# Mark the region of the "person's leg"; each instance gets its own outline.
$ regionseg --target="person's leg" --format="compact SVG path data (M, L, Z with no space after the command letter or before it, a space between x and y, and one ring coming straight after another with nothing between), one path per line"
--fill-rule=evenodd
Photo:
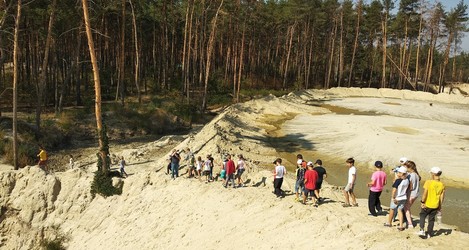
M345 204L347 205L351 204L349 202L349 197L348 190L347 192L344 188L344 192L343 190L345 198Z
M374 192L370 190L369 193L368 202L368 206L370 214L374 216L377 216L376 209L375 211L376 197L377 197L376 192Z
M308 194L308 190L306 188L303 193L303 204L306 204L306 202Z
M407 222L407 224L409 228L413 228L413 223L411 215L411 211L410 210L416 198L417 197L412 197L407 200L407 201L404 208L405 215Z
M279 190L280 196L284 197L283 196L284 194L283 193L282 186L283 182L283 178L279 178Z
M402 205L398 205L398 214L399 224L399 228L403 229L401 228L403 228L404 212L404 210L403 212L404 208L403 206L405 205L400 206Z
M230 176L232 184L232 188L236 188L235 183L235 178L234 174L231 174Z
M390 209L388 219L388 223L387 223L390 227L392 224L392 223L394 216L395 211L394 209Z
M438 209L431 209L429 213L429 218L427 232L428 230L428 234L430 237L433 236L433 231L435 219L435 217L438 211Z
M296 181L295 184L295 193L296 197L295 200L298 201L299 199L299 187L300 189L299 181Z
M352 203L353 205L357 205L356 198L354 194L353 189L351 189L349 193L350 198L351 196Z
M378 213L382 212L382 209L380 200L380 196L382 192L380 191L381 192L376 192L375 205L376 208Z
M277 197L281 196L280 195L279 182L280 179L276 178L275 178L274 181L274 192Z
M175 164L173 163L171 163L171 178L173 178L174 180L175 176Z
M427 210L429 209L425 208L422 208L420 214L419 213L420 217L419 223L421 232L423 229L424 231L425 225L425 220L428 214Z
M213 179L213 166L211 166L210 169L210 174L209 172L210 176L210 179Z

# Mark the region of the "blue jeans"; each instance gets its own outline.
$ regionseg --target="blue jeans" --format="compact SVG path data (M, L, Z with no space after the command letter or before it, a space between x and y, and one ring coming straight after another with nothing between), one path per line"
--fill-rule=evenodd
M179 164L177 163L171 163L171 176L172 178L179 177L178 172L179 168Z

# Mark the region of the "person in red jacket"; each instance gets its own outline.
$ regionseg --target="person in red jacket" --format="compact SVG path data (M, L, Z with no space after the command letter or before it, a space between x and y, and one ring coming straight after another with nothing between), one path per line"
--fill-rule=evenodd
M231 155L228 154L227 157L228 162L227 160L225 167L226 175L226 180L224 185L223 185L226 189L228 185L228 183L231 179L233 189L234 188L236 188L234 181L235 165L234 161L231 159Z
M314 192L318 178L318 173L314 170L313 169L313 163L308 161L307 166L308 170L305 173L304 180L305 186L305 190L303 196L303 204L306 204L306 201L309 194L312 197L313 203L315 207L318 207L316 199Z

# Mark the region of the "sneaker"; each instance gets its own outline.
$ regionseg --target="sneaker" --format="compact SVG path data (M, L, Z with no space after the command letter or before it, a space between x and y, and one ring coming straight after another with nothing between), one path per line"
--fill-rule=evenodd
M425 237L426 235L424 230L420 230L418 234L420 236Z
M351 205L346 203L346 204L341 205L344 207L351 207Z

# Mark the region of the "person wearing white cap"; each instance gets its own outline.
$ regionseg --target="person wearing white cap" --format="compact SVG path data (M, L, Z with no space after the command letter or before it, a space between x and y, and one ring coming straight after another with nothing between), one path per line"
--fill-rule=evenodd
M404 215L403 210L407 200L407 196L410 186L411 188L411 184L407 177L407 168L402 166L403 167L399 167L397 171L398 179L396 179L392 186L393 187L392 194L392 198L388 220L388 223L385 223L385 226L390 227L392 226L392 222L394 215L394 208L398 210L399 225L398 230L403 231L404 230L403 223Z
M433 228L436 214L441 211L444 199L445 193L445 185L440 181L440 177L442 173L441 169L438 167L432 167L430 171L432 179L431 180L427 180L423 186L424 190L421 201L420 224L420 230L419 235L423 238L430 238L433 233ZM425 220L428 215L428 222L427 235L424 230L425 226Z

